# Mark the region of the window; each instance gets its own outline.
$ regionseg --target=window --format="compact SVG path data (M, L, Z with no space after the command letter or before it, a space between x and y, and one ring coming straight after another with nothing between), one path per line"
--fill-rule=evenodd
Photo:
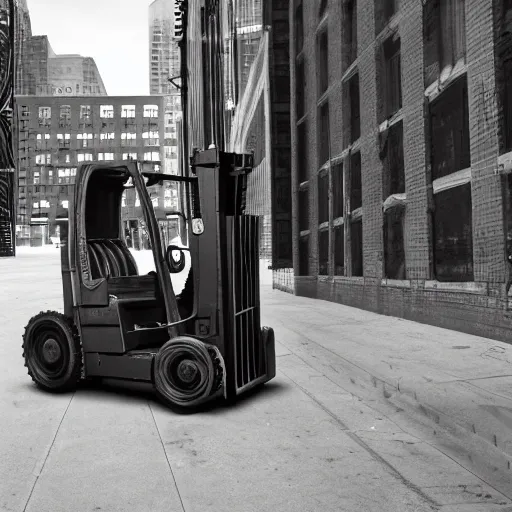
M103 160L108 161L112 161L115 159L114 154L115 153L98 153L98 160L103 161Z
M318 236L318 244L319 266L319 275L329 275L329 229L324 229L319 231Z
M384 211L384 265L385 277L391 279L402 280L406 279L405 259L404 236L405 206L397 206Z
M342 32L344 41L343 42L343 53L342 57L343 61L343 72L354 62L357 57L357 0L348 0L343 3L343 28Z
M299 239L299 276L305 276L309 275L309 243L308 236L304 236Z
M327 90L329 85L328 66L328 34L327 30L323 30L318 36L317 42L318 74L318 96L322 96Z
M328 2L328 0L320 0L319 11L319 15L321 18L324 14L326 10Z
M21 116L24 117L29 117L30 115L30 110L28 106L21 106Z
M301 0L295 11L295 30L296 52L297 54L301 52L303 47L304 30L303 13L303 9L302 0Z
M40 172L38 171L34 171L33 176L33 181L34 185L36 185L40 183Z
M91 107L88 105L81 105L80 108L80 119L83 120L89 120L91 117Z
M333 231L334 241L334 275L343 276L344 272L345 265L344 258L345 251L344 244L344 225L340 225L335 227Z
M70 183L70 169L68 168L62 168L58 169L58 183L61 184L66 184Z
M70 146L70 134L57 134L57 137L59 148L69 148Z
M318 225L329 221L329 176L328 172L324 171L318 175Z
M123 153L122 158L124 160L137 160L137 153Z
M65 200L61 201L61 204L64 209L68 209L69 203L69 201L68 200Z
M157 118L158 116L158 105L144 105L143 112L143 116L146 118Z
M465 76L458 80L442 93L440 97L430 104L431 128L431 157L432 179L438 179L460 170L470 168L470 151L467 85L467 78Z
M159 145L159 133L154 131L149 131L151 132L143 132L142 134L143 142L144 146L155 146Z
M345 114L347 121L345 131L345 137L346 145L349 145L356 141L360 136L360 106L359 83L359 76L357 73L343 84L344 92L343 96L346 98L348 107Z
M297 131L298 138L297 157L297 161L298 177L299 183L301 183L308 180L307 143L306 122L304 121L298 126Z
M336 164L332 168L332 186L333 208L333 219L340 218L344 216L344 205L343 182L343 163Z
M305 189L299 190L298 205L299 231L304 231L308 230L309 226L309 202L308 191L306 187Z
M400 50L400 38L395 35L389 38L383 43L381 51L382 60L380 87L379 86L380 103L379 123L390 117L402 108L402 103L401 71Z
M358 208L362 207L362 190L361 167L361 152L356 152L351 155L350 160L350 209L352 212Z
M466 50L465 13L464 0L430 0L424 4L424 51L425 73L425 85L428 86L437 80L442 73L449 72L460 61L464 61Z
M376 34L380 33L388 23L393 15L398 11L398 6L399 0L375 0L375 8Z
M160 160L160 156L159 152L147 152L145 153L144 154L144 161L158 161Z
M325 164L329 160L330 156L330 141L329 118L329 105L326 101L319 109L318 126L318 159L319 157L318 165L319 167Z
M304 107L305 95L305 61L302 57L296 65L296 100L297 120L303 117L305 111Z
M110 146L114 144L115 137L115 133L113 132L110 132L106 133L100 133L100 140Z
M352 276L363 276L363 246L362 219L351 221L350 228L350 236L351 256L352 272Z
M135 105L122 105L121 110L121 117L124 118L135 118L135 112L136 108Z
M435 194L434 199L435 208L433 217L434 233L434 265L436 278L440 281L470 281L474 280L473 271L472 216L471 184L467 183ZM452 205L457 205L456 212Z
M510 128L512 125L512 58L509 58L501 63L503 80L502 80L497 84L497 88L499 88L502 106L501 127L501 152L508 152L512 150L512 132Z
M71 118L71 107L68 105L62 105L60 108L59 125L61 126L65 126L70 124Z
M135 146L136 144L136 133L124 132L122 133L121 134L121 145L124 146Z
M93 155L90 153L78 153L77 158L78 162L91 161L93 160Z
M38 111L39 113L39 118L42 119L51 119L51 107L39 107Z
M48 170L48 183L49 185L53 185L53 170Z
M384 199L393 194L405 193L405 175L404 164L403 141L403 122L401 121L394 124L382 134L381 151L381 156L383 160L384 175L383 178L383 195Z
M51 154L39 154L41 155L36 155L35 160L36 164L39 165L50 165L51 163Z
M114 109L113 105L101 105L100 108L100 117L103 118L113 118L114 116Z
M40 207L43 208L50 208L50 202L47 200L41 200L40 203Z
M89 147L92 145L93 135L92 133L82 133L84 134L78 133L80 134L77 134L78 147Z

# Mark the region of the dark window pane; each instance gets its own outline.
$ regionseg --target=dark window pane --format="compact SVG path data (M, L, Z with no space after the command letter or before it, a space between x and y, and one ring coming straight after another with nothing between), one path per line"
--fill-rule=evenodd
M329 251L329 230L323 230L318 232L319 256L319 275L328 275Z
M309 201L308 190L304 189L299 191L299 199L298 203L299 213L298 211L299 217L299 231L304 231L309 229Z
M303 8L301 3L296 9L295 14L295 26L296 46L296 50L298 54L301 51L303 46Z
M318 37L318 95L320 96L327 90L328 86L328 35L325 29Z
M349 91L350 113L350 139L349 143L352 143L357 140L360 136L360 107L359 84L359 75L357 74L350 79L348 83Z
M299 276L305 276L309 275L309 241L307 236L299 238Z
M351 237L350 241L351 249L352 276L363 276L363 246L362 219L351 223L350 227Z
M438 193L434 197L435 210L433 216L434 246L434 261L436 278L440 281L470 281L474 279L473 272L472 215L471 184L466 184Z
M344 226L342 225L334 228L334 275L344 275L344 265L345 267L344 258Z
M329 178L328 173L323 173L318 176L318 223L321 224L329 221L329 197L328 193L329 183Z
M385 138L383 151L384 161L384 178L383 182L384 198L392 194L405 193L405 187L404 157L403 148L403 123L400 121L389 128L387 132L384 136Z
M467 78L463 77L451 86L430 106L431 120L431 150L432 180L440 178L470 166L470 152L467 83Z
M385 64L385 107L386 117L390 117L400 109L402 105L401 72L400 39L391 37L383 45Z
M332 177L333 199L333 218L344 217L343 190L343 163L332 166Z
M352 211L362 206L362 191L361 168L361 156L360 152L351 154L350 169L350 207L351 211Z
M305 82L304 59L301 59L296 66L296 101L297 119L300 119L304 114L304 96Z
M324 103L319 109L318 131L319 145L319 160L318 164L321 166L328 161L330 149L329 146L330 141L329 138L329 103Z
M298 141L297 142L298 145L297 150L297 159L298 175L299 183L301 183L308 180L307 163L307 143L306 122L302 122L297 128Z
M385 276L390 279L397 279L402 280L406 278L404 241L404 228L405 208L399 207L388 209L384 216L384 248L385 270Z
M277 231L276 236L277 252L276 256L278 260L292 260L292 235L291 222L288 220L277 220L276 223L276 229Z
M504 145L503 150L505 152L512 150L512 59L508 59L503 64L504 79L502 84L501 84L503 92L502 100L503 104L503 118L502 122L503 144Z
M278 214L291 213L291 185L289 177L283 177L281 178L275 178L275 212Z

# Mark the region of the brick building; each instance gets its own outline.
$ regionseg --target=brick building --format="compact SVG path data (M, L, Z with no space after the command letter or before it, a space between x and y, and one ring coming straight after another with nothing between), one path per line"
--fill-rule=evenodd
M274 270L274 286L292 292L512 342L511 302L507 296L512 236L511 160L512 85L511 2L504 0L317 0L290 1L290 56L292 100L293 268Z
M164 125L163 113L166 102L166 96L116 97L96 97L16 96L16 112L18 119L18 165L17 170L18 192L18 205L16 233L18 245L39 245L47 243L56 233L55 217L59 206L67 207L77 167L81 162L94 161L137 160L141 162L144 170L175 174L177 154L168 143L171 137ZM129 190L125 200L123 214L127 229L139 231L139 221L142 217L134 190ZM169 188L161 191L160 196L152 199L159 216L165 219L165 212L178 209L177 190ZM178 229L173 225L169 229Z

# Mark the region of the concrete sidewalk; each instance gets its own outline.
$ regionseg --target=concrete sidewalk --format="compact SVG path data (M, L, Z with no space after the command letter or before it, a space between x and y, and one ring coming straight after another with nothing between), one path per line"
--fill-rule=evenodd
M500 490L510 496L512 491L512 346L496 341L392 317L384 316L334 303L291 295L265 287L262 292L263 316L266 323L274 327L277 339L288 351L278 359L278 367L287 376L288 358L297 357L331 382L362 399L372 401L371 405L399 424L407 415L407 422L413 417L426 439L443 446L443 451L465 467L497 485ZM300 375L290 376L297 384L307 388L310 384Z

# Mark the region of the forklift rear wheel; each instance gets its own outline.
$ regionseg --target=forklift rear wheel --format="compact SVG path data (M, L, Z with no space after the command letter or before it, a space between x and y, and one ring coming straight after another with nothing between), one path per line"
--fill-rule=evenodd
M40 313L31 319L27 325L23 337L23 355L28 372L32 379L39 387L48 391L57 392L69 391L75 388L81 376L82 356L80 342L72 322L65 316L56 312L49 311Z

